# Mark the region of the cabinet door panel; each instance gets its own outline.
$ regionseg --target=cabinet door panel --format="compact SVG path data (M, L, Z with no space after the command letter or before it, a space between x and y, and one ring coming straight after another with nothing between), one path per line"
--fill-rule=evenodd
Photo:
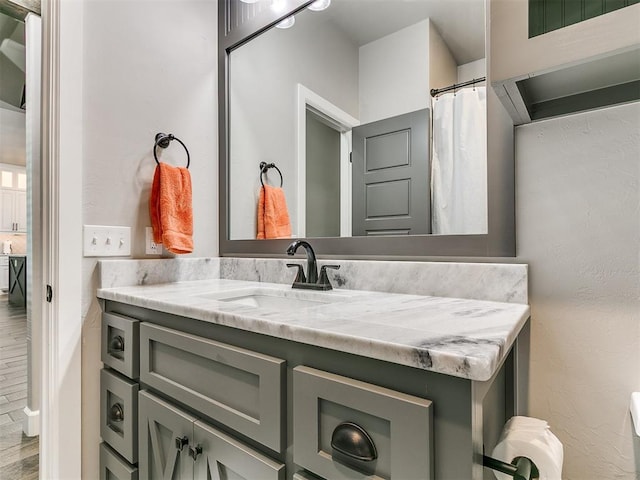
M194 443L202 448L202 453L195 465L195 480L283 480L285 476L285 466L265 456L218 430L198 420L194 426Z
M27 203L26 192L20 192L16 192L15 207L15 215L16 231L23 232L27 232Z
M5 231L14 231L14 226L15 192L11 190L0 189L0 230Z
M194 418L172 405L145 391L139 391L139 468L141 478L147 480L178 480L191 479L193 475L193 462L188 453L189 449L188 444L192 439ZM186 441L179 448L180 440L186 437Z

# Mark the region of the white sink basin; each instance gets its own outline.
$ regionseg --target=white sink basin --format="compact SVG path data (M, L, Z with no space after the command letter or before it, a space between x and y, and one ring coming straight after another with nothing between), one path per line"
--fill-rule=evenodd
M223 292L219 292L197 295L200 297L258 308L266 308L272 310L288 311L345 301L349 297L331 292L318 292L299 290L284 290L265 288L252 288Z

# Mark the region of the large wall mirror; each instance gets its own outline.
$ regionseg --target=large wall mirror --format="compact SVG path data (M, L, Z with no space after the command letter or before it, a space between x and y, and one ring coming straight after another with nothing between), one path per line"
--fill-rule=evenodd
M318 253L335 256L400 257L455 256L514 256L512 125L487 81L486 0L317 0L227 0L220 3L220 186L221 224L220 249L222 255L279 255L293 237L311 239ZM462 84L470 84L432 96L431 89L443 89Z

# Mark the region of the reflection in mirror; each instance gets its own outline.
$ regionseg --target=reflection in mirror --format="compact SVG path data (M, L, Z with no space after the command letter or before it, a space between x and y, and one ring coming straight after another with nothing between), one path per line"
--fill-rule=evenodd
M432 97L428 92L485 76L484 0L370 0L333 0L325 11L299 11L291 28L273 28L232 51L229 58L229 239L257 239L258 223L278 222L273 231L287 231L278 224L289 221L292 237L332 237L433 234L487 234L486 121L485 87L483 82ZM279 173L273 168L261 173L260 162L274 163L282 174L282 192Z

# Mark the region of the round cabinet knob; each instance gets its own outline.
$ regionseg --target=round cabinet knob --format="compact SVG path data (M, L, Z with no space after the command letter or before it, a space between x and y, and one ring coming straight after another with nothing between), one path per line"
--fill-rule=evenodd
M352 422L343 422L334 429L331 440L331 445L334 450L350 458L357 460L366 462L375 460L378 456L376 447L370 435L360 426Z
M110 350L113 351L124 351L125 346L124 344L124 340L122 336L118 335L118 336L113 337L110 342Z
M124 410L121 404L117 403L113 405L112 405L109 412L109 417L112 421L119 422L123 421L124 419Z

